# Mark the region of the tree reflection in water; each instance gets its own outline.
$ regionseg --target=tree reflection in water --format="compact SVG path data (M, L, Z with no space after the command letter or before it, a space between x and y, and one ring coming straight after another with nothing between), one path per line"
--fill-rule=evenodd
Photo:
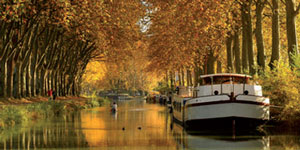
M195 132L192 135L191 132L186 132L180 125L173 123L166 107L155 104L148 104L141 101L126 101L118 103L119 109L117 114L112 114L109 107L100 107L71 114L50 120L41 121L20 127L16 127L13 129L0 131L0 149L62 149L66 148L77 149L114 149L128 149L132 150L149 149L157 149L161 150L166 149L170 150L185 149L230 149L249 150L295 149L300 149L300 136L296 135L266 135L262 136L258 135L242 136L239 135L234 137L226 135L220 135L216 134L212 135Z
M70 114L63 117L55 118L49 121L42 121L37 124L33 123L31 125L24 127L16 127L11 130L19 130L19 133L14 133L7 135L6 133L6 139L2 139L0 143L0 149L23 149L52 148L71 148L84 147L88 147L88 143L87 143L83 134L80 129L80 118L81 120L80 114Z
M147 149L151 148L166 149L176 149L175 141L171 138L170 130L167 125L169 124L170 120L167 113L166 108L158 105L146 104L141 101L137 102L131 101L133 102L119 102L118 106L119 105L117 114L110 114L106 113L110 110L103 108L98 108L89 113L84 112L81 114L82 120L83 133L87 138L90 147L99 147L102 149L109 149L113 148L118 149L122 148L135 149Z

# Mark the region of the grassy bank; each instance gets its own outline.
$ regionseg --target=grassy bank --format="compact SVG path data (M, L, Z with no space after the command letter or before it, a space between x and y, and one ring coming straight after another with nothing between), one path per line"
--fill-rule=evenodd
M41 101L39 102L22 105L16 104L18 105L1 105L0 108L0 130L1 130L12 127L16 125L23 124L29 121L32 121L41 119L45 119L57 116L76 111L89 108L101 106L105 103L109 102L109 100L101 98L86 99L80 98L81 99L69 100L47 101Z

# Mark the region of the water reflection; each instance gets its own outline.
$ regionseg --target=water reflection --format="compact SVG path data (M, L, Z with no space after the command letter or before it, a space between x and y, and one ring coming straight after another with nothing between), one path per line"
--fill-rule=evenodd
M171 149L176 149L175 141L171 139L171 136L169 136L170 130L167 125L170 120L167 116L166 118L167 113L165 110L165 108L157 105L153 105L145 104L142 102L119 102L118 112L115 114L105 115L109 112L109 108L103 109L98 108L92 110L88 112L82 112L81 117L83 132L87 138L87 141L91 147L101 147L102 150L108 147L122 148L126 147L130 147L130 149L151 148L155 147ZM88 137L93 133L93 137Z
M17 127L10 130L19 130L20 132L10 134L8 133L12 131L5 131L1 132L2 140L0 143L0 149L22 149L53 148L68 148L87 147L87 143L82 133L76 129L80 128L80 124L77 122L80 122L80 117L76 114L71 114L61 118L56 118L48 122L41 122L37 124L32 123L32 124L26 127Z
M173 135L177 142L178 148L183 149L200 149L207 150L205 149L224 150L235 150L233 149L242 150L268 150L270 146L270 140L269 136L249 136L245 135L243 136L221 135L202 135L199 133L195 132L189 133L184 130L181 125L175 124L173 126Z
M171 117L165 107L157 104L147 104L142 101L125 101L118 104L119 108L117 113L111 113L109 106L96 108L68 115L50 120L41 121L21 127L17 127L10 130L0 131L0 149L91 149L138 149L156 149L178 150L185 149L222 150L226 149L230 150L234 149L243 150L267 150L296 149L300 149L300 136L294 135L253 135L249 136L245 135L234 136L217 134L211 135L198 132L187 132L179 125L172 122Z

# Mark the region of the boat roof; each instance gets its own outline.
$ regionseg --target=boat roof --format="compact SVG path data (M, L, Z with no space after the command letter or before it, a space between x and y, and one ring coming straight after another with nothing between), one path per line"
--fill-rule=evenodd
M213 74L201 75L200 78L215 77L216 76L220 77L221 76L226 76L237 77L241 77L252 78L252 76L244 74L229 73L216 73L218 74Z

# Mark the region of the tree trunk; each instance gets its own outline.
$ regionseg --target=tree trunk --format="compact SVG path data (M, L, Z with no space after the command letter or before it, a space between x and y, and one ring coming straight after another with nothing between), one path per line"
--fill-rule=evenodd
M31 96L35 97L37 93L37 86L36 82L38 81L37 78L38 77L37 74L37 69L36 65L37 61L36 63L37 55L36 57L37 53L36 52L32 53L34 54L30 65L29 64L30 69L31 81L30 80L31 84Z
M177 73L179 81L179 86L182 86L181 71L181 69L179 69L179 71Z
M73 96L77 94L75 94L76 88L76 84L74 79L72 83L71 82L72 88L71 96L72 95Z
M43 81L44 82L44 86L43 91L44 95L42 96L48 96L48 91L49 91L48 87L48 83L47 80L48 74L46 74Z
M193 82L191 70L189 69L187 70L188 78L188 86L193 86Z
M41 93L38 93L42 96L46 96L45 89L46 91L45 85L45 81L46 73L45 69L41 69L40 72L40 76L39 81L40 79L39 84L39 92Z
M20 89L21 93L21 98L26 97L26 68L24 68L24 71L21 66L21 82L20 86L21 90Z
M248 40L247 44L248 48L247 47L248 53L249 67L249 71L251 75L255 74L254 58L253 53L253 38L252 40L253 35L252 26L251 9L252 0L249 0L249 4L247 4L246 9L247 23L246 21L247 27L247 32Z
M256 30L255 30L257 50L257 63L259 67L258 69L262 71L264 71L265 67L265 62L264 45L262 29L262 13L264 6L264 2L263 4L262 0L257 0L256 5Z
M60 73L60 77L59 75L60 79L59 84L59 92L60 96L64 96L63 91L64 87L63 89L63 73Z
M82 88L81 85L82 81L82 77L83 73L79 75L81 76L78 77L76 84L77 84L76 88L77 86L76 90L77 88L76 92L76 96L79 97L81 93ZM144 94L142 91L141 95L143 96ZM142 86L143 88L143 84L142 82ZM143 80L140 81L143 82Z
M196 87L198 85L199 81L200 71L199 73L199 68L196 64L194 67L194 86Z
M21 74L21 64L18 62L17 64L16 62L15 71L16 69L15 73L15 77L14 75L15 80L14 89L15 93L14 91L15 95L14 93L15 98L19 98L17 99L21 98L21 77L22 79Z
M67 75L63 74L63 95L66 96L68 95L68 89L66 81L66 76Z
M171 88L173 91L174 88L174 84L173 73L174 72L170 71L170 78Z
M59 87L60 95L63 96L64 96L64 92L63 79L62 73L60 73L59 78Z
M275 61L279 61L280 55L280 41L279 36L280 38L279 20L279 0L272 0L273 11L272 16L272 51L271 60L269 64L270 68L273 69L275 68L274 63Z
M51 81L51 88L52 90L56 90L55 87L55 71L51 71L51 77L50 75Z
M165 81L167 85L167 87L171 87L169 85L168 72L167 70L165 76L166 74L165 79Z
M222 66L221 61L218 60L217 63L217 73L222 73Z
M34 91L35 95L37 95L41 96L42 92L41 91L41 70L38 70L37 67L35 73L36 71L36 75L34 76L36 76L35 80L37 81L35 81L36 87L36 91Z
M190 86L190 80L189 77L190 79L190 74L189 69L186 69L186 76L187 86Z
M226 40L226 44L227 60L227 72L232 72L233 70L233 66L232 59L233 61L232 50L232 35L229 35Z
M15 64L13 60L13 58L10 58L8 61L7 66L8 70L7 71L7 92L6 90L7 97L11 98L12 96L13 98L13 78L15 66Z
M0 97L2 97L6 98L7 96L7 73L8 75L7 68L7 62L5 60L1 60L0 63L0 86L1 84L0 89Z
M59 95L58 90L59 89L58 84L58 72L55 72L54 77L54 88L56 92L57 96Z
M30 73L31 71L31 66L30 68L31 64L31 62L29 59L29 63L26 68L26 88L25 92L24 92L26 97L31 97L31 79L32 81L31 77L32 78Z
M46 77L46 83L47 81L46 85L47 83L46 90L47 91L48 91L52 89L51 84L51 73L52 75L51 71L48 71L48 73Z
M65 80L67 81L66 86L66 93L67 91L66 95L70 95L71 91L71 84L70 80L71 82L70 77L69 75L68 78ZM118 90L118 89L117 88L117 90Z
M234 36L234 43L233 50L235 54L234 57L235 55L235 62L234 60L235 65L235 69L236 73L241 73L241 64L240 60L241 62L240 57L240 44L239 35L238 31L235 31Z
M182 69L181 72L182 82L182 86L185 86L185 78L184 69Z
M248 40L247 29L248 31L247 27L247 23L246 25L247 19L245 18L247 18L245 5L244 3L242 9L241 7L242 17L242 71L243 73L247 72L249 68L248 67Z
M210 54L208 56L207 65L206 63L207 67L207 74L214 74L215 72L215 62L216 60L211 51Z
M298 54L298 45L297 41L296 26L296 17L295 4L295 0L286 0L286 20L287 30L288 48L288 52L290 68L291 66L292 68L294 64L293 55Z

